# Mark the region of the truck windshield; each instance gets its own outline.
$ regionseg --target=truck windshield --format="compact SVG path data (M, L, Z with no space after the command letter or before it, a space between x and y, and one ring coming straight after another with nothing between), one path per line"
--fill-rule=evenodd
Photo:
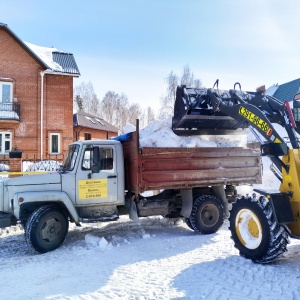
M64 161L62 170L65 171L70 171L74 169L75 163L78 155L79 147L80 149L79 145L70 145L68 149L68 151L66 157Z

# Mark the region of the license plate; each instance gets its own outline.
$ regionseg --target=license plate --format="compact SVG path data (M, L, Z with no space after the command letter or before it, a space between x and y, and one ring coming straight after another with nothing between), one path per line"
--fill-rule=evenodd
M253 113L244 107L242 105L239 110L239 114L241 115L252 123L257 127L267 134L267 136L271 136L272 132L272 130L265 121L260 118Z

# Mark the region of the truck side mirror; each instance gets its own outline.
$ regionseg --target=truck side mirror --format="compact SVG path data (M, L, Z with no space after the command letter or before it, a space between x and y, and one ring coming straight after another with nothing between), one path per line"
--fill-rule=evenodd
M93 147L93 151L91 167L92 173L99 173L100 171L100 154L99 147Z

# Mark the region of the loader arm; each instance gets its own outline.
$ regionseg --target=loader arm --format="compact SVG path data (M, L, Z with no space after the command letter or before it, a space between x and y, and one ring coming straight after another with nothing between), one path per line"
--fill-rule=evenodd
M237 121L244 126L249 127L251 126L257 130L268 142L273 143L285 143L279 134L275 131L273 126L267 117L263 114L261 110L252 104L247 102L237 95L234 91L230 91L233 99L235 99L237 104L229 105L223 103L222 98L216 95L212 90L208 89L207 94L212 104L214 112L219 111L231 117Z
M300 129L296 125L293 114L288 102L283 103L273 97L265 95L260 92L244 92L235 89L221 92L217 89L196 89L183 86L177 88L176 101L175 101L173 122L172 123L174 132L179 135L202 134L230 134L239 133L247 128L249 128L261 144L261 149L262 155L269 156L276 168L273 172L279 180L282 180L282 169L288 172L288 166L284 163L280 157L287 154L289 148L286 142L274 128L273 122L285 127L292 149L299 149L300 147L295 132L300 133Z
M235 104L230 106L224 103L221 98L216 95L210 88L207 92L213 107L213 111L221 111L239 122L250 129L259 141L261 145L261 149L262 155L269 156L271 160L276 167L273 171L275 176L282 182L282 169L288 172L288 167L279 156L286 155L288 152L288 147L286 143L274 128L274 127L266 115L275 122L285 127L292 143L293 147L298 149L299 145L292 129L294 125L292 115L288 112L290 108L287 103L281 104L276 100L265 98L260 94L250 97L245 100L234 90L230 90L229 92ZM267 142L260 138L263 137Z
M254 134L257 132L261 135L256 135L261 144L261 154L269 157L276 167L272 171L281 182L278 190L270 190L254 189L254 191L266 197L271 205L277 224L287 224L290 231L290 236L300 238L300 148L299 142L296 135L299 131L297 124L299 125L299 106L298 99L294 99L294 112L287 101L283 103L272 97L263 95L262 93L252 93L245 94L235 90L228 91L231 99L230 104L212 90L206 90L214 111L219 111L232 117L250 128ZM287 133L289 140L289 148L287 142L281 137L272 124L277 123L284 127ZM279 251L275 256L271 255L267 255L263 260L271 260L279 254ZM239 214L245 210L248 204L240 208ZM241 220L239 215L236 220ZM235 230L232 226L232 233ZM297 117L295 122L294 115ZM266 140L260 139L260 136Z
M281 182L278 189L253 189L255 193L239 197L232 205L229 217L231 236L235 246L242 256L251 259L255 262L266 263L272 261L287 250L288 236L300 238L300 146L296 134L300 132L300 94L294 98L294 110L292 111L287 101L283 103L274 98L259 92L245 92L238 90L221 91L217 89L194 89L183 86L177 88L177 95L174 108L174 116L172 122L174 132L187 135L193 133L202 134L225 134L242 130L249 128L261 144L261 155L269 157L273 163L272 171ZM282 137L276 129L274 122L285 128L289 141Z

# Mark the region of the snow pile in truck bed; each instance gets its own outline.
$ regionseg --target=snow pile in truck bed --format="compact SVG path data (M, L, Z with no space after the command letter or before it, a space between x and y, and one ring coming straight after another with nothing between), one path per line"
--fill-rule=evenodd
M246 134L242 135L210 136L206 135L196 136L179 136L175 134L172 130L172 121L171 117L166 119L154 121L144 128L140 130L140 143L141 147L186 147L190 148L195 147L242 147L246 145L247 139ZM124 133L132 132L136 130L134 126L128 123L124 128Z

